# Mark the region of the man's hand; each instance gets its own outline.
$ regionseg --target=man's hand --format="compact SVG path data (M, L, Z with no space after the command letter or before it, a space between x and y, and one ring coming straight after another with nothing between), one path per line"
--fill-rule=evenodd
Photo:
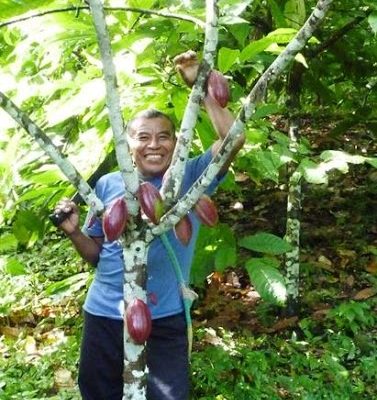
M186 52L181 54L180 54L173 59L177 72L179 72L185 82L189 87L193 86L197 77L199 67L199 63L197 55L194 51L190 50Z
M68 236L80 230L79 225L79 211L77 206L74 202L67 198L62 198L57 204L54 210L54 213L57 214L63 213L68 214L67 218L59 225L59 229L63 230L67 236Z

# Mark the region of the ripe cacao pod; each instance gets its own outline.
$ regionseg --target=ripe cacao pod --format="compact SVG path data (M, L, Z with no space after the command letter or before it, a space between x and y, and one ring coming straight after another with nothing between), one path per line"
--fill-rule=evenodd
M191 238L192 234L192 226L191 221L188 215L186 215L175 225L174 230L175 235L180 242L184 245L187 246Z
M198 201L195 206L195 210L196 214L201 222L207 226L212 227L216 225L218 221L218 214L217 209L215 203L211 200L209 196L203 195Z
M218 104L223 108L226 106L230 98L230 91L228 82L226 78L218 71L212 70L209 75L207 82L207 91L210 96L215 99Z
M127 225L128 213L126 203L123 198L118 198L106 209L102 217L102 223L103 231L105 235L105 240L110 242L118 239L124 231Z
M142 211L154 224L158 224L159 221L164 212L164 206L162 198L157 188L148 182L143 182L139 187L137 195L140 205Z
M151 332L152 325L151 314L149 309L146 303L142 300L137 298L128 304L125 314L125 320L128 332L133 341L138 344L143 344L148 338Z

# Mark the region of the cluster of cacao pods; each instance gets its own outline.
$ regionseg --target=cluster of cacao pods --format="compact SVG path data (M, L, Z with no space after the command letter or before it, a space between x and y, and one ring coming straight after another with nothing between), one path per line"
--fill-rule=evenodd
M142 299L134 298L128 305L126 309L124 318L128 333L132 339L136 344L143 344L148 338L151 332L152 324L151 313L146 303Z
M126 203L123 198L117 198L105 211L102 218L102 226L106 241L113 241L118 239L126 229L128 217L128 212ZM139 187L137 195L141 209L145 216L154 224L158 224L164 212L164 204L161 195L157 188L148 182L143 182ZM212 227L218 223L218 215L216 207L213 201L207 195L203 195L198 201L195 206L194 211L201 222L206 225ZM182 244L186 246L190 241L192 234L192 225L189 216L185 215L173 229L176 237L180 240Z
M123 198L118 198L106 209L102 217L102 226L106 241L113 241L118 239L122 234L126 228L127 224L128 216L128 212L126 203Z

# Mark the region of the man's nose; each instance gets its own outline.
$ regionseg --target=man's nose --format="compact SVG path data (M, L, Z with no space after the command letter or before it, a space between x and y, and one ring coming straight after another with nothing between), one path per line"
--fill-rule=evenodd
M156 136L151 136L149 144L149 146L155 148L160 146L160 142L158 137Z

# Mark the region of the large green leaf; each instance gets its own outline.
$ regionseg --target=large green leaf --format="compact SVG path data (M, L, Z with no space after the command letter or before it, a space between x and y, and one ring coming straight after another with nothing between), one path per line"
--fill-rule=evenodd
M0 0L0 21L8 19L14 17L19 16L31 10L34 10L50 4L55 2L49 0Z
M223 47L219 49L218 58L218 67L221 72L224 73L228 72L237 60L240 53L240 49L232 49L224 47Z
M261 232L256 234L244 237L239 241L239 245L253 251L276 255L283 254L290 250L291 250L291 246L283 239L275 235L265 232Z
M306 16L305 4L305 0L289 0L285 3L284 12L284 16L285 14L287 24L291 27L298 28L305 22Z
M286 302L287 294L283 275L276 269L276 260L267 258L251 258L246 263L246 269L249 275L251 283L263 299L274 304L282 305Z
M241 51L240 57L240 61L243 62L249 60L268 48L271 45L275 43L280 44L287 44L294 36L297 32L297 29L287 28L280 28L272 32L271 32L265 37L256 41L252 42Z

